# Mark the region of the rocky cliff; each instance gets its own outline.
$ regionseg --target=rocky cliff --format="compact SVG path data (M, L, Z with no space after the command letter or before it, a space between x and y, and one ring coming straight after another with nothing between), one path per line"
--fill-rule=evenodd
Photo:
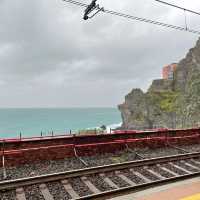
M161 79L152 81L152 84L145 94L141 89L133 89L125 98L125 102L119 106L123 122L122 128L131 129L163 128L187 128L195 126L200 125L200 38L195 47L189 50L189 51L185 58L179 62L176 70L174 74L174 80L167 80Z

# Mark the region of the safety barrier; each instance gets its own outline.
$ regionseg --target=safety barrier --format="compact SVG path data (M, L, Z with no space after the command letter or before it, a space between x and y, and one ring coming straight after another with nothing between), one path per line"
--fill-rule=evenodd
M132 130L114 131L116 132L111 134L93 135L83 135L85 136L77 135L71 135L65 136L67 135L52 137L38 137L27 139L29 138L23 139L12 139L0 140L0 144L1 144L0 148L6 150L24 149L41 147L48 146L72 144L76 145L92 143L100 143L113 142L117 140L136 139L148 138L159 137L177 137L190 136L196 134L200 134L200 128L195 128L197 129L177 130L173 130L161 129L150 131L138 131Z
M4 154L5 162L5 166L15 166L27 163L31 163L36 162L47 160L53 160L74 157L75 153L74 148L76 149L76 153L80 156L90 156L98 154L113 153L117 151L122 150L128 147L133 148L145 148L143 147L156 148L166 146L169 144L177 145L178 144L180 145L200 143L200 134L194 134L189 136L169 137L157 137L137 139L127 139L115 140L111 142L95 143L81 144L77 145L73 144L58 145L50 146L46 146L34 148L21 149L17 150L11 150L1 151L0 154L1 158Z

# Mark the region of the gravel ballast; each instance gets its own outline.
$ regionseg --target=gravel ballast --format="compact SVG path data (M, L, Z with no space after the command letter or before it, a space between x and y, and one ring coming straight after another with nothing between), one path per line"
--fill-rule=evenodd
M189 152L200 152L200 144L193 144L195 145L181 146L177 146L177 147Z
M137 149L136 152L144 158L148 158L148 159L152 158L161 157L173 155L178 155L183 153L183 152L177 149L169 147L165 147L163 148L159 148L153 149L147 148L141 149Z
M73 188L76 193L81 197L84 196L91 195L92 193L88 187L84 184L80 178L72 178L74 179L70 179L69 182Z
M15 195L15 191L8 191L6 192L0 192L0 199L3 200L16 200Z
M101 192L116 189L111 187L99 176L97 175L92 175L88 177L87 176L88 180L90 180L92 184L96 186Z
M38 185L31 185L33 186L28 186L24 188L24 189L26 200L45 200L42 194L41 193L41 192Z
M131 186L119 177L115 175L117 174L113 173L108 173L107 176L109 178L119 187L122 188L122 187L126 187Z
M63 200L67 200L71 199L71 197L66 191L64 187L61 183L62 182L50 182L52 183L48 183L47 186L49 191L52 195L54 198L55 199Z

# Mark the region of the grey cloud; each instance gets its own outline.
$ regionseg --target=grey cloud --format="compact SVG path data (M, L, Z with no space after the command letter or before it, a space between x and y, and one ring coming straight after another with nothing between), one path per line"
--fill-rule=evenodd
M67 4L60 0L38 0L30 1L24 0L14 1L4 0L0 2L0 87L1 91L0 96L0 107L16 107L63 106L67 107L72 106L115 106L123 101L124 95L134 87L141 87L145 90L153 78L159 78L161 74L161 69L163 65L173 62L179 61L194 44L198 37L195 35L176 31L139 22L136 22L101 13L100 15L91 20L86 22L82 20L83 10L72 5ZM107 8L139 16L179 25L184 25L183 14L175 10L147 0L135 1L129 0L125 1L115 0L99 0L99 3ZM198 28L198 17L189 16L188 21L192 27ZM192 9L196 9L200 8L200 2L193 0L187 6ZM174 3L179 3L179 0L174 0Z

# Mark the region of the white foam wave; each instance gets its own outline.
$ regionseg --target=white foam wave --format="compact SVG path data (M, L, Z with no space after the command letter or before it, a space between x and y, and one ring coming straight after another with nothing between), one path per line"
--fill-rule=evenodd
M112 124L109 125L106 125L106 132L109 133L111 132L109 131L113 132L111 130L118 128L122 126L122 122L118 123ZM102 128L98 127L91 127L86 129L87 130L92 130L97 129L97 130Z
M118 128L122 126L122 122L114 124L113 124L106 126L106 129L107 133L110 133L111 130L114 129Z

